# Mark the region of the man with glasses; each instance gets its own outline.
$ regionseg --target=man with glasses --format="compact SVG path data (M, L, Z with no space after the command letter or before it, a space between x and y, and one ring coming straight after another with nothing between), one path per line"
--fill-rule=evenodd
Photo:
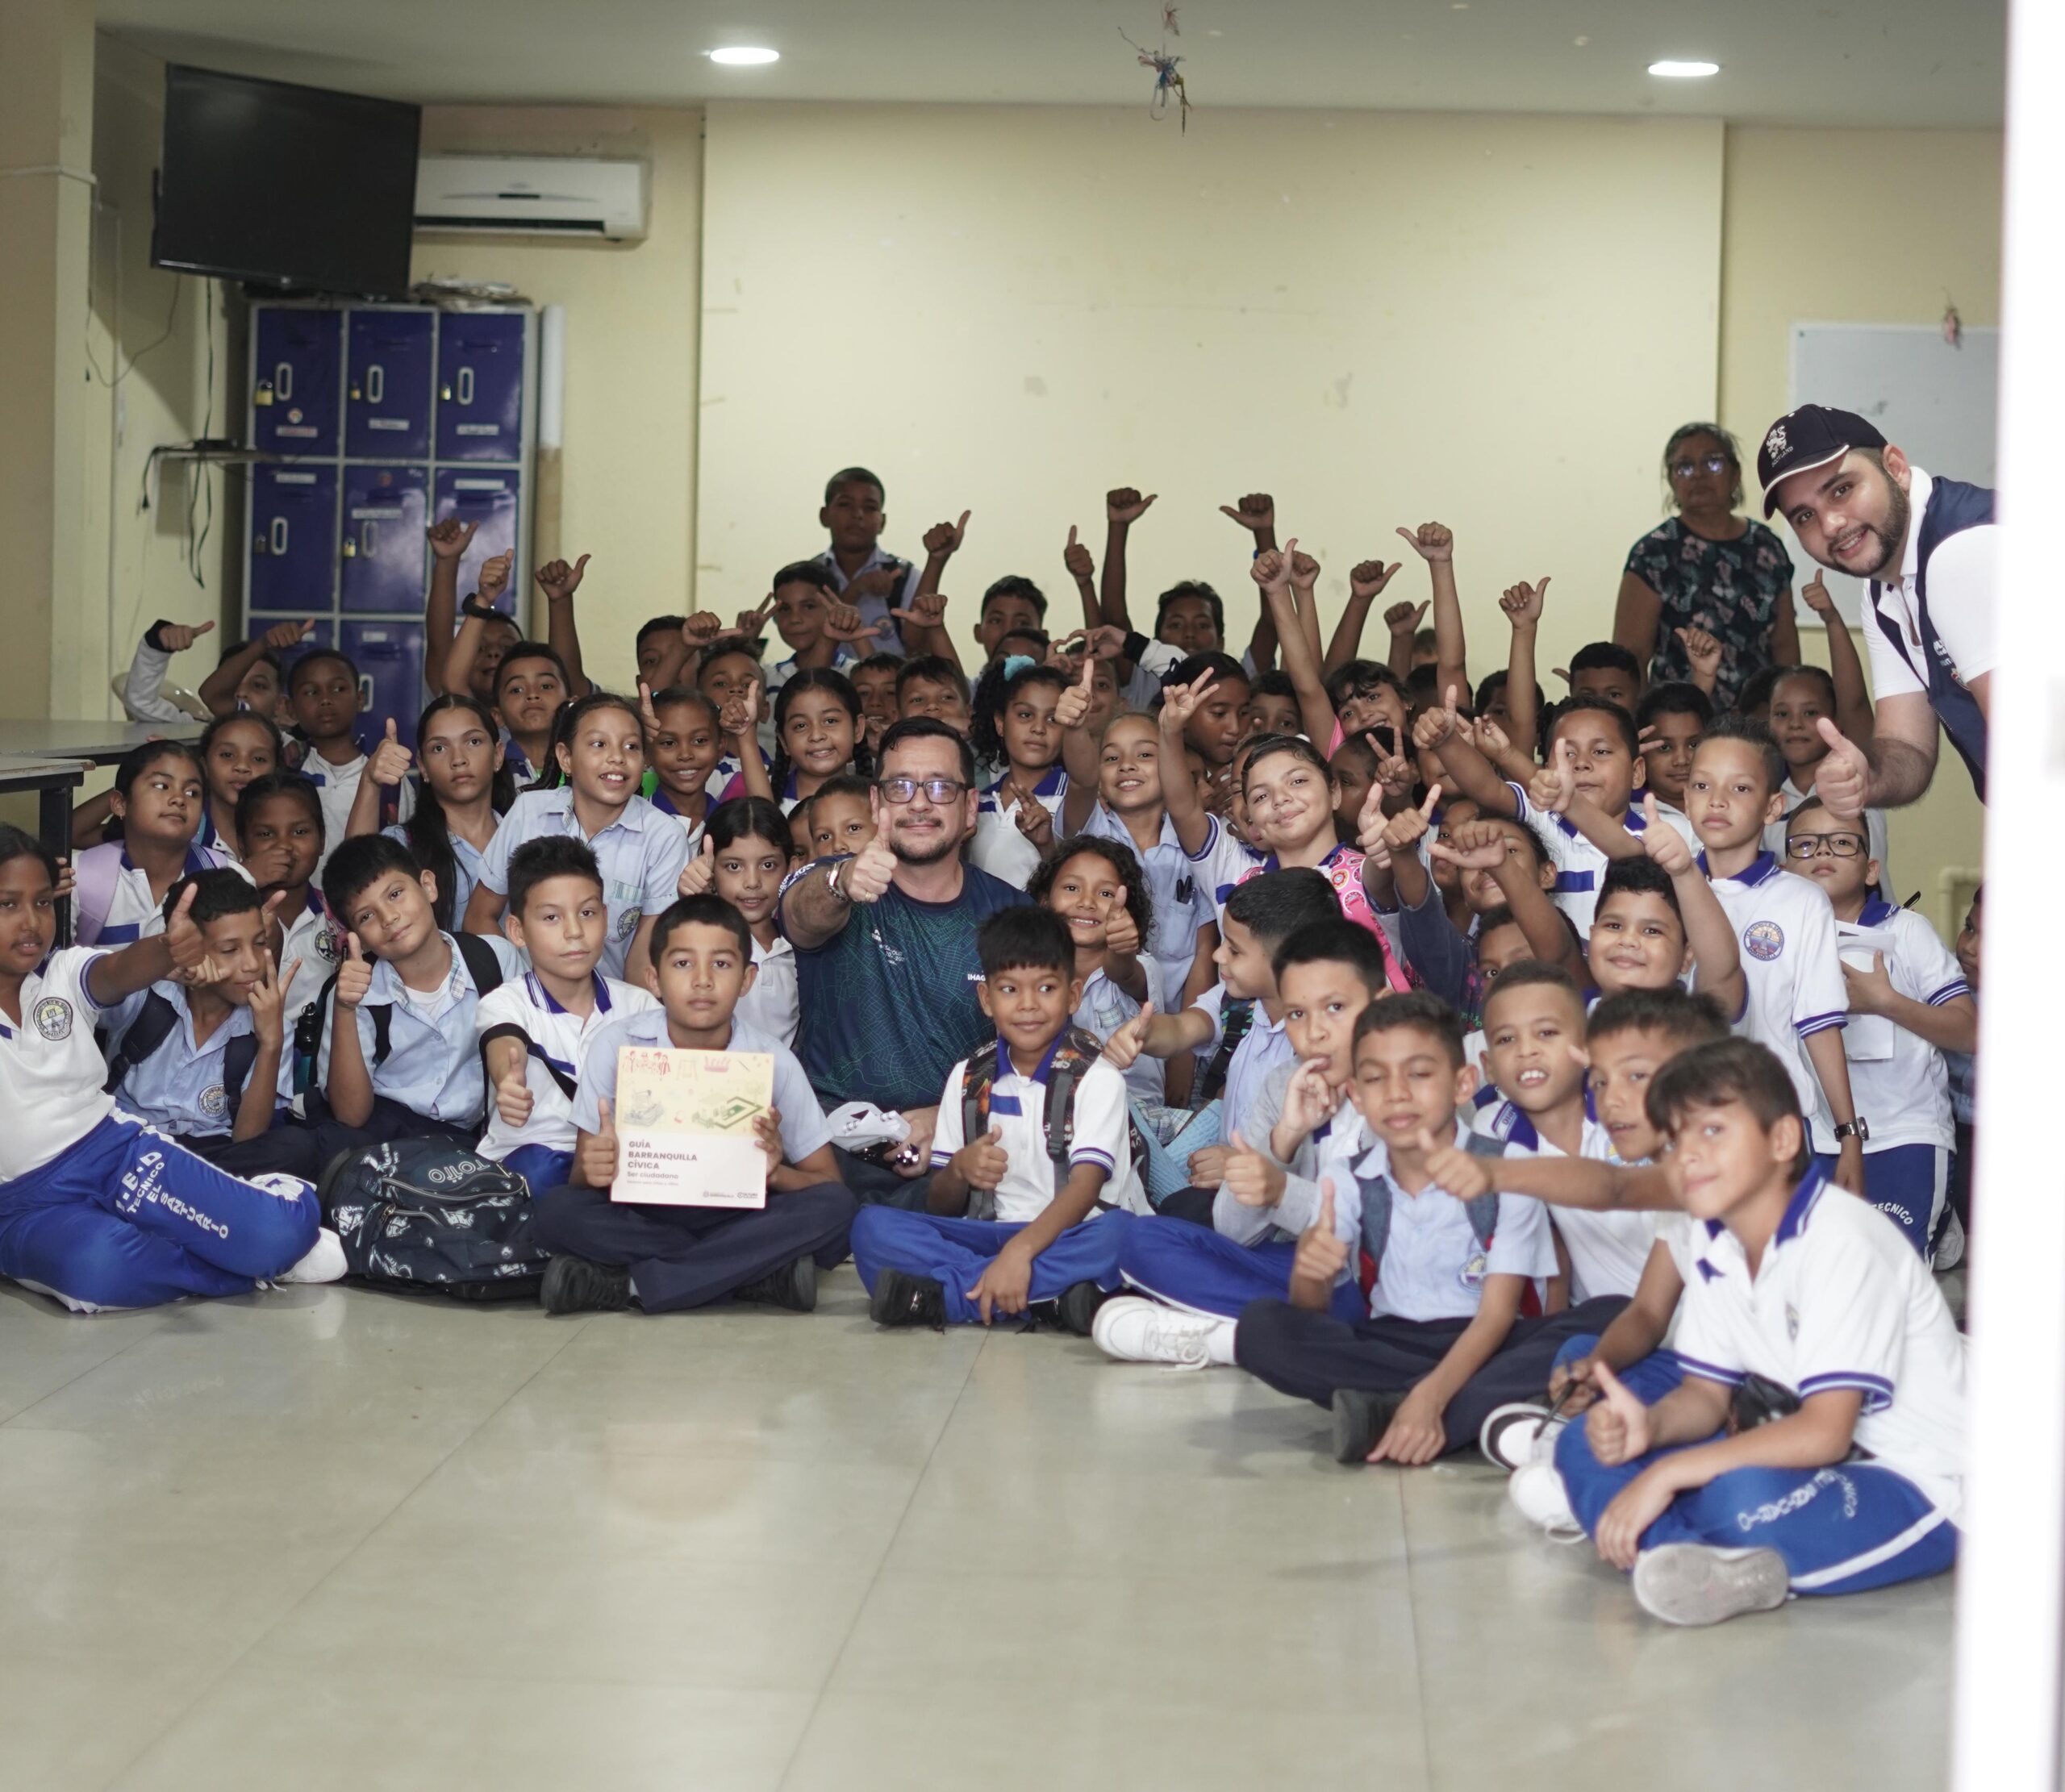
M1817 773L1816 790L1841 813L1912 803L1929 787L1938 759L1938 724L1967 766L1982 800L1994 641L1996 536L1992 490L1927 474L1860 415L1808 404L1777 420L1767 432L1758 457L1766 516L1782 511L1804 549L1821 565L1869 582L1861 616L1875 701L1873 737L1864 747L1846 741L1829 721L1819 725L1832 750Z
M912 1127L908 1143L880 1154L837 1153L848 1187L861 1200L923 1207L938 1098L949 1071L990 1032L976 993L980 977L975 930L990 914L1028 901L1024 893L962 861L962 844L973 829L977 797L972 751L965 739L941 722L920 717L899 721L884 734L871 804L876 836L858 855L818 861L791 874L779 904L780 925L795 950L801 1014L795 1049L828 1112L853 1102L903 1115Z

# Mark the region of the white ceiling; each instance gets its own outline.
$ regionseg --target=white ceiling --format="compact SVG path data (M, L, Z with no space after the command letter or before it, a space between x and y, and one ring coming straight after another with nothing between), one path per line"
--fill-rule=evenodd
M1119 34L1160 44L1158 0L99 0L98 23L172 60L424 102L682 103L718 97L795 100L1146 104L1152 81ZM1191 128L1208 128L1212 109L1234 106L1717 115L1732 120L1850 126L1978 127L2000 123L2005 52L2004 0L1184 0L1175 50L1195 107ZM783 54L774 67L732 70L711 65L701 52L723 44L766 44ZM1648 77L1646 65L1664 56L1719 60L1719 77L1684 83Z

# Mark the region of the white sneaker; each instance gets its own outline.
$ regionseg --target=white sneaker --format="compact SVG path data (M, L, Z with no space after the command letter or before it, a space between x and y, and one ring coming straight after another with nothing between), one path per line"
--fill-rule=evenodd
M1480 1428L1479 1448L1490 1461L1510 1472L1536 1458L1536 1445L1549 1419L1549 1409L1537 1402L1511 1402L1492 1409Z
M1558 1537L1583 1534L1558 1471L1548 1461L1525 1462L1514 1470L1508 1483L1508 1498L1529 1521Z
M272 1278L277 1285L332 1283L342 1279L348 1271L347 1261L338 1234L328 1227L319 1227L315 1243L302 1257L288 1269Z
M1771 1548L1726 1548L1699 1544L1675 1544L1658 1546L1638 1554L1633 1575L1633 1590L1641 1607L1664 1623L1683 1626L1708 1626L1740 1615L1775 1609L1786 1602L1789 1592L1789 1574L1782 1556Z
M1959 1268L1965 1253L1967 1240L1963 1226L1955 1211L1949 1211L1939 1231L1931 1259L1931 1267L1938 1273L1944 1273Z
M1221 1331L1231 1331L1236 1322L1220 1316L1182 1312L1140 1296L1120 1296L1103 1302L1092 1319L1092 1340L1108 1355L1119 1361L1159 1363L1184 1369L1201 1369L1213 1361L1210 1340Z

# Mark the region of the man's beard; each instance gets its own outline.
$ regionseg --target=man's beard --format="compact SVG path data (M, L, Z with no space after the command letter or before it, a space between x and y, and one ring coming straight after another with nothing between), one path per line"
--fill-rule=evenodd
M957 852L961 842L943 827L934 844L923 850L913 851L910 844L900 837L891 838L891 849L900 863L913 866L925 866L939 862Z
M1888 476L1889 501L1888 519L1884 527L1865 525L1869 534L1878 542L1879 553L1875 563L1860 576L1871 579L1881 578L1893 565L1904 544L1911 515L1909 494Z

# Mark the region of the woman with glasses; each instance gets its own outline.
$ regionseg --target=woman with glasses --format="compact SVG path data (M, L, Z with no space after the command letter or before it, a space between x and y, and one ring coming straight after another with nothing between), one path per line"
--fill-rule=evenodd
M1613 639L1649 665L1649 683L1692 680L1692 666L1679 631L1698 627L1721 641L1722 655L1713 700L1717 711L1733 708L1743 685L1767 665L1794 665L1800 658L1792 598L1792 564L1778 536L1764 524L1736 514L1743 496L1739 452L1733 436L1717 424L1694 422L1675 430L1666 446L1662 462L1674 515L1635 542L1627 558L1617 600Z

